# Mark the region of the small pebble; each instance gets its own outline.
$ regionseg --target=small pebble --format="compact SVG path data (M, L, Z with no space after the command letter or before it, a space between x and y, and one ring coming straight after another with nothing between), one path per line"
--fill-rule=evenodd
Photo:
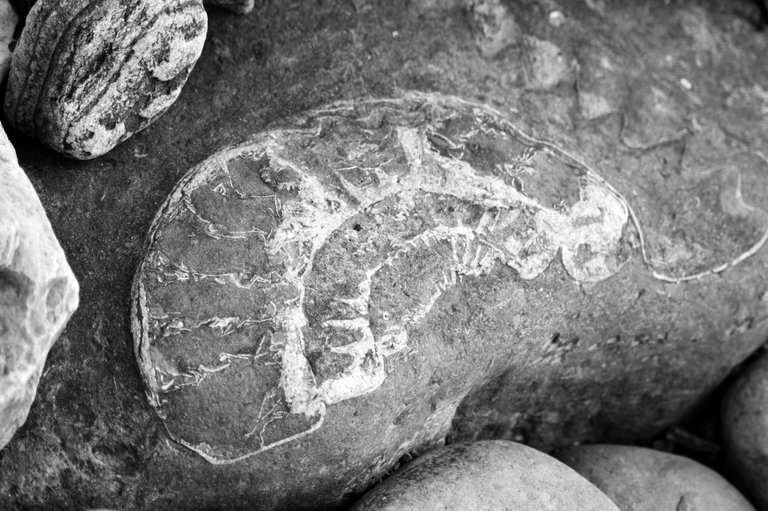
M619 511L614 503L584 478L554 458L525 445L507 441L498 440L456 444L424 454L374 488L353 507L353 511L370 510L488 510L562 510Z

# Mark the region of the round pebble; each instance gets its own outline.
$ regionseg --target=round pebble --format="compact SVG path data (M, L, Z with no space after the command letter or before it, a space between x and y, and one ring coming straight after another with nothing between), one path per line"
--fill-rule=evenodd
M432 451L418 458L374 488L354 506L352 510L511 510L565 510L618 511L612 501L581 476L554 458L530 447L512 442L498 440L456 444Z
M713 470L687 458L646 448L615 445L592 445L576 447L560 452L557 457L585 477L612 499L622 511L754 511L753 507L731 484Z

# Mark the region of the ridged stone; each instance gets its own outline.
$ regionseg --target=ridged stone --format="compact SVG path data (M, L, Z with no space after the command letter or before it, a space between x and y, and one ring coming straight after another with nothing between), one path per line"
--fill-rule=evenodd
M147 127L166 111L176 99L202 50L207 28L207 18L201 0L38 0L30 11L13 56L5 102L5 112L8 119L17 129L42 141L54 149L72 158L87 159L102 155L135 133Z
M569 510L619 511L618 507L604 494L582 476L554 458L525 445L507 441L482 441L472 443L456 444L424 454L376 486L353 507L352 511L463 510L481 510L492 511L519 510L563 511Z
M24 423L32 403L48 352L77 307L79 288L35 191L17 161L15 152L4 132L0 128L0 448L6 445L20 425Z

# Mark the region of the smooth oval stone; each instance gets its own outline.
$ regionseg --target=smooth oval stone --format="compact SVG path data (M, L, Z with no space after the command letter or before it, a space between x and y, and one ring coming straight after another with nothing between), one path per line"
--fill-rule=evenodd
M424 454L375 487L353 506L353 511L438 510L548 510L619 511L616 505L604 494L583 477L551 456L519 443L498 440L456 444Z
M35 396L39 380L49 351L78 305L79 286L54 233L41 203L32 185L18 164L15 152L4 132L0 127L0 449L7 444L16 430L24 423Z
M763 354L740 375L726 395L722 411L722 428L726 459L737 481L758 507L768 509L768 356Z
M591 445L571 448L556 454L558 458L585 477L612 499L622 511L658 511L662 510L681 511L754 511L754 507L727 481L715 471L690 459L676 455L640 447L613 445Z

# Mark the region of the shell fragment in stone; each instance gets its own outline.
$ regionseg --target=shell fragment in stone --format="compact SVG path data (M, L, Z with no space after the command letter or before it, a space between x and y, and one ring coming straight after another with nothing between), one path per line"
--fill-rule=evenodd
M575 282L593 282L608 278L627 261L629 207L613 189L588 172L580 172L558 152L530 141L494 110L450 97L407 93L402 99L338 103L290 120L283 126L257 135L251 143L220 152L193 169L179 183L154 220L149 236L148 250L133 282L133 323L136 354L151 401L173 438L215 463L231 463L306 435L320 427L329 406L373 392L385 381L392 356L408 348L408 330L423 320L444 293L465 279L484 276L502 264L514 268L524 280L537 277L561 254L562 264Z
M79 287L33 187L18 164L15 153L4 132L0 129L0 448L6 445L13 434L25 420L36 393L37 386L48 352L78 305Z
M149 0L38 0L31 9L13 56L4 108L7 118L19 130L42 141L54 149L72 158L89 159L105 153L124 140L154 122L176 99L202 50L207 28L207 17L201 1L166 0L161 2Z

